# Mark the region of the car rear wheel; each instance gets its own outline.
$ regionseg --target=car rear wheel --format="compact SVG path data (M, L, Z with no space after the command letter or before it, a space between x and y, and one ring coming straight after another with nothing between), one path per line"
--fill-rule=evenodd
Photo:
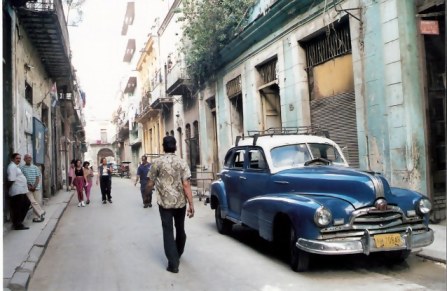
M310 254L300 249L296 246L297 238L296 232L293 226L293 225L290 224L289 248L290 260L290 265L292 270L296 272L302 272L308 270L309 266L309 258Z
M218 204L215 210L215 217L216 225L217 229L220 234L228 234L231 232L232 228L232 223L228 220L224 218L221 217L221 208Z

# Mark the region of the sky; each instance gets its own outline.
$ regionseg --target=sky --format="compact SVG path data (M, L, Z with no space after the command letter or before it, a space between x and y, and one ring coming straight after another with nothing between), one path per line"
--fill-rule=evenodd
M82 89L86 92L87 99L86 114L104 118L110 116L113 110L114 101L116 92L119 88L120 68L120 56L123 55L124 48L121 48L121 28L124 17L126 1L114 0L110 1L98 0L87 0L82 9L84 14L83 20L77 27L69 26L70 43L72 54L72 62ZM110 5L111 1L122 2L118 5Z
M97 119L109 119L117 106L116 99L120 89L120 82L127 82L127 77L122 70L124 63L122 62L128 37L120 35L127 6L127 0L86 0L82 8L83 12L83 20L75 27L69 26L70 43L72 54L72 62L82 89L86 93L87 99L85 111L87 121L93 117ZM143 13L148 29L153 24L155 17L159 16L161 9L168 5L169 0L142 0L150 2L150 9ZM135 57L139 57L139 48L137 48ZM138 4L140 0L136 0L136 9L138 9ZM139 15L143 15L139 9Z

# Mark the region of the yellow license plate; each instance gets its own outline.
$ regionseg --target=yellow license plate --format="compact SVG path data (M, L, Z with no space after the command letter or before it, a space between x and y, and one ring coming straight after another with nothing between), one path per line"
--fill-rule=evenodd
M377 248L388 248L397 247L402 245L402 242L400 234L382 234L378 235L374 236L375 243Z

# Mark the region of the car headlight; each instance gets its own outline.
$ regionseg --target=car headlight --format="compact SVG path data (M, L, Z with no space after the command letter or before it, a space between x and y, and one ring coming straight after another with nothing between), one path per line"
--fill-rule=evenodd
M316 210L314 217L314 221L318 226L322 227L326 226L330 223L332 219L332 215L329 209L326 208L322 206Z
M430 212L432 208L432 206L431 202L427 199L423 198L425 199L422 199L418 202L417 209L421 214L426 214Z

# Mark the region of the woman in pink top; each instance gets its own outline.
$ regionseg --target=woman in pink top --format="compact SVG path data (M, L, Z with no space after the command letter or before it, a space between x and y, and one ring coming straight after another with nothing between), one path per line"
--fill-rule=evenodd
M90 202L90 195L92 184L92 180L94 175L93 173L93 169L90 168L90 163L86 161L86 162L83 163L83 170L87 178L87 183L84 187L86 196L86 204L89 204Z
M79 202L78 207L85 207L84 196L83 192L84 190L84 186L88 186L87 177L81 162L80 160L76 160L76 166L74 170L75 176L72 183L76 188Z

